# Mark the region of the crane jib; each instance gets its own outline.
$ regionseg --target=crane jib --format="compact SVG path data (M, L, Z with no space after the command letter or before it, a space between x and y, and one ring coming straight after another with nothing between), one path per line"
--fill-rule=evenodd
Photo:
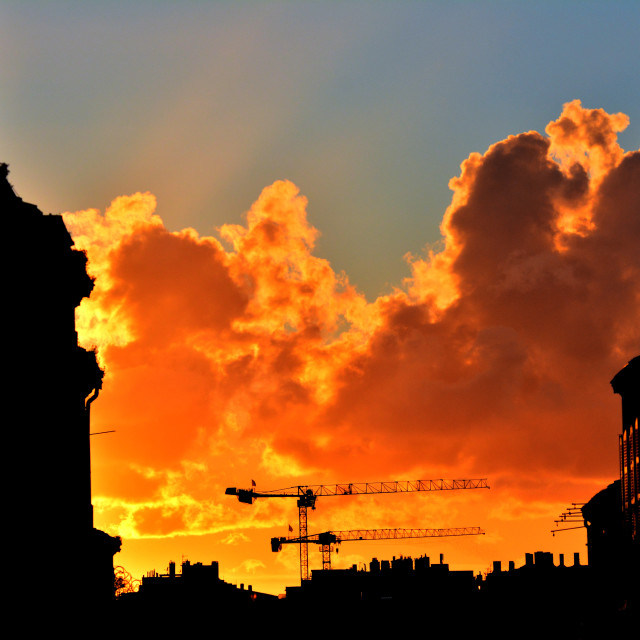
M478 479L435 479L411 481L391 481L367 483L351 483L328 485L300 485L277 490L259 491L252 489L243 489L229 488L224 492L228 495L236 495L240 502L252 504L254 499L261 498L316 496L340 496L393 493L435 491L462 490L490 488L486 478Z

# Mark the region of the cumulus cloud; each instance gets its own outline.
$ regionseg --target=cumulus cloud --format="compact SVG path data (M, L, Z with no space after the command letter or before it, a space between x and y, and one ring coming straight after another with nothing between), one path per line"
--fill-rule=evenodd
M442 220L443 249L408 258L412 276L389 295L370 301L313 251L318 232L307 220L305 199L290 181L267 186L246 216L246 224L222 226L218 238L200 236L192 229L170 233L155 212L155 200L149 193L117 198L103 216L95 210L64 214L77 247L86 250L97 287L79 309L78 326L83 346L96 347L106 372L104 391L94 409L94 421L117 426L119 436L102 446L97 488L102 499L127 503L125 511L114 510L114 527L125 521L131 535L140 536L267 526L288 521L282 505L262 503L243 513L221 495L224 486L259 476L262 486L411 477L491 476L517 500L538 491L538 500L557 500L557 482L597 482L615 472L617 414L608 381L640 348L640 151L623 152L615 137L629 122L625 115L587 109L574 100L546 130L546 136L533 131L512 136L463 161L459 177L451 179L452 201Z

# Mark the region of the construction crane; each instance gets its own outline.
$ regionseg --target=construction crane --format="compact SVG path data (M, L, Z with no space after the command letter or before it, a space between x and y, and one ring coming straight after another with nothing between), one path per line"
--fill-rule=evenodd
M323 560L323 570L331 570L331 545L347 541L359 541L416 538L439 537L474 535L485 535L484 531L478 527L467 527L463 528L423 529L417 528L373 529L361 529L341 531L329 531L317 534L312 534L305 537L275 537L271 539L271 546L273 553L281 550L283 544L305 544L312 543L321 545Z
M251 504L258 498L297 498L297 504L299 511L299 539L307 538L308 534L307 525L307 511L309 507L314 511L317 498L321 496L343 496L414 492L421 491L439 491L489 488L486 477L481 479L435 479L411 481L395 481L364 483L356 483L325 485L299 485L277 490L259 491L255 488L247 489L240 489L232 487L225 489L225 495L236 495L240 503ZM309 580L308 559L308 543L300 542L300 559L301 581Z

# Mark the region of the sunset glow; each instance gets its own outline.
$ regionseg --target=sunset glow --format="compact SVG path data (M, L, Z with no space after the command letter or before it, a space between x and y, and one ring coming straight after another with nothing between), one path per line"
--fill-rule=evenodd
M135 575L186 555L202 561L219 560L225 577L275 593L297 582L297 549L271 554L269 539L297 526L297 510L290 500L259 500L250 507L224 495L226 486L268 489L304 484L487 476L492 491L321 499L309 522L309 532L358 528L481 526L488 535L452 540L347 544L333 564L344 567L376 556L444 552L455 566L484 570L493 559L517 559L534 550L585 554L583 531L551 538L553 519L572 501L585 501L616 477L619 403L607 383L640 347L639 150L623 151L616 137L629 123L627 116L586 108L574 99L542 135L534 131L513 135L466 159L449 185L454 195L441 223L442 247L406 256L411 275L386 294L369 299L314 249L321 232L309 218L304 188L282 179L264 187L240 224L224 224L213 237L189 228L170 232L157 212L154 194L119 195L105 212L94 209L63 214L77 248L86 251L96 288L78 309L77 324L81 346L95 349L106 373L100 399L92 406L92 431L115 429L116 433L92 438L93 492L97 526L125 540L117 561Z

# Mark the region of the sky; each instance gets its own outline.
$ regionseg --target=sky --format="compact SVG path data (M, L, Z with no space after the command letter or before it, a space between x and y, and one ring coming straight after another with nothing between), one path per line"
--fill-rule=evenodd
M397 555L444 555L453 568L484 570L495 560L523 562L524 552L586 553L584 530L551 536L554 518L572 502L583 502L616 478L620 404L607 383L640 349L639 257L640 90L637 80L639 5L634 2L134 2L0 2L0 147L17 195L48 213L62 213L78 248L86 250L96 288L76 314L81 345L96 349L105 373L104 389L92 407L92 431L116 430L92 439L93 493L97 526L123 537L123 549L114 560L136 576L181 560L219 561L222 579L278 594L298 580L298 555L293 546L273 555L268 541L298 524L294 501L272 499L245 506L223 493L226 486L272 489L302 484L487 476L492 490L321 499L309 518L309 532L355 528L482 526L485 537L344 544L333 564L339 567ZM320 567L320 555L311 550L311 568Z

